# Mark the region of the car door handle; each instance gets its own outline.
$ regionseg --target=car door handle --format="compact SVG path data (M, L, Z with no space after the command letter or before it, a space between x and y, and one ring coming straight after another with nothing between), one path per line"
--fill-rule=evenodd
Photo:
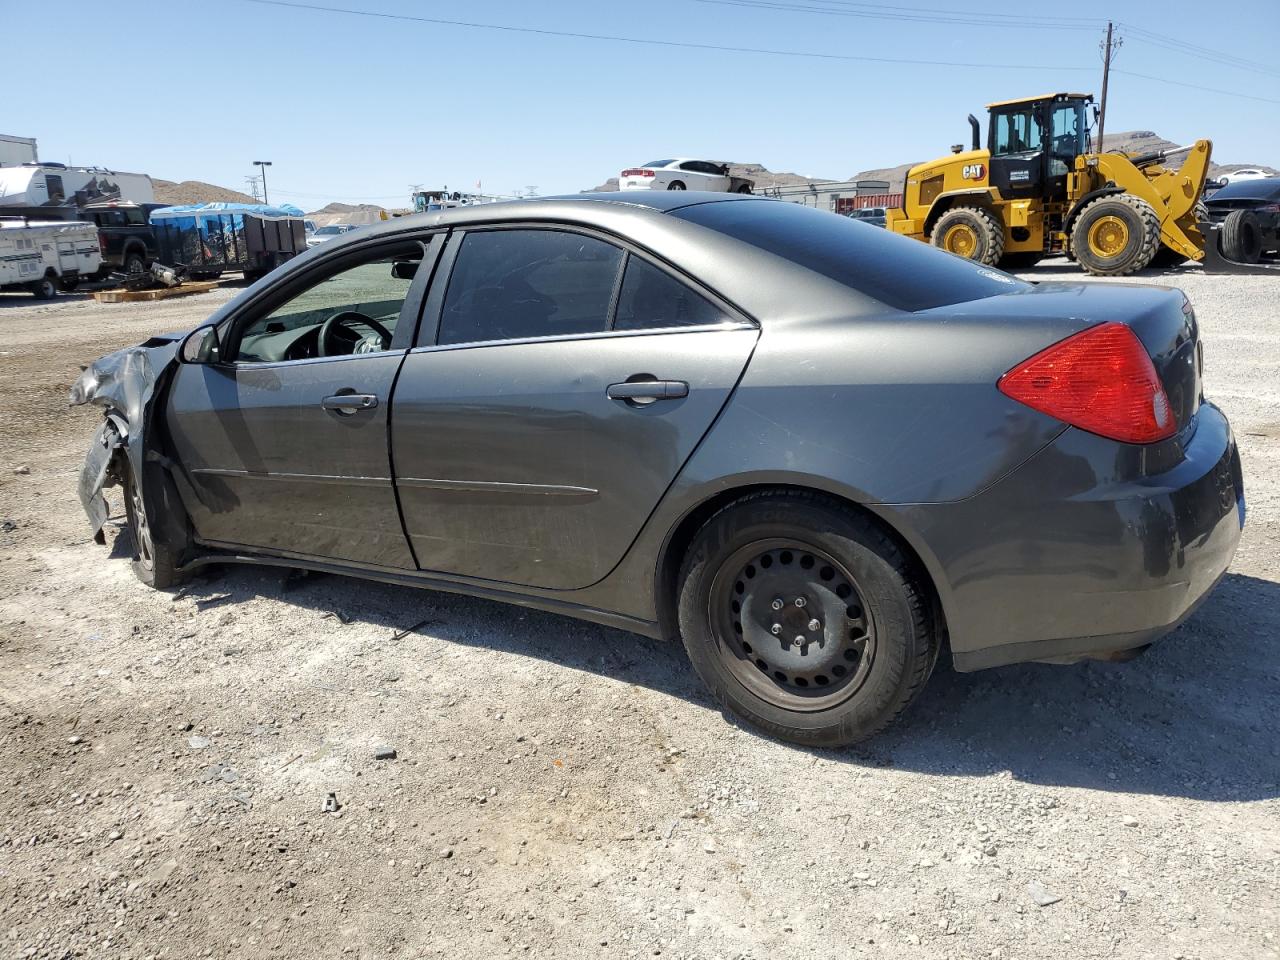
M643 403L666 399L673 399L687 397L689 391L688 382L673 380L630 380L625 382L611 384L607 390L607 398L614 400L623 400Z
M346 393L325 397L322 401L322 408L344 414L352 414L358 411L372 409L378 407L378 399L375 395Z

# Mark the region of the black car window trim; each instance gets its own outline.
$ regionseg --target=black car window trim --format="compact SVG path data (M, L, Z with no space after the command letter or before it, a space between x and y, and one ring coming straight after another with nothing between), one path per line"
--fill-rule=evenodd
M223 342L222 356L234 357L238 353L241 332L252 322L286 303L315 284L361 263L416 242L424 247L423 259L402 304L390 351L406 351L413 343L426 299L424 295L440 257L448 229L436 229L428 231L416 231L390 236L383 236L322 256L275 286L264 289L219 325ZM245 363L236 360L224 361L225 365L260 368L348 359L343 356Z
M571 223L547 221L515 221L492 224L477 224L454 229L436 267L431 289L428 293L413 351L457 349L511 344L676 333L685 333L752 328L759 329L759 323L744 311L704 284L626 238L601 230ZM533 229L575 233L605 242L622 249L624 253L615 282L606 329L588 333L557 334L511 339L472 341L453 344L439 344L438 339L443 303L459 250L467 233ZM660 270L706 299L724 312L726 320L718 324L613 330L627 262L633 256Z

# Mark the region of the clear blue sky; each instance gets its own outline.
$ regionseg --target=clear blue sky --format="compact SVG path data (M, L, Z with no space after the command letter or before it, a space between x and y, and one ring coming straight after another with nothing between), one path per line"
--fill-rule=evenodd
M174 180L197 179L241 189L255 159L271 159L270 197L313 209L332 199L405 205L410 183L504 193L535 184L541 194L574 191L597 184L626 166L676 154L761 163L772 169L840 179L867 168L933 157L967 138L965 115L990 101L1060 89L1099 92L1101 66L1097 21L1111 18L1160 35L1155 43L1126 26L1115 69L1261 98L1182 88L1154 80L1113 73L1108 130L1151 129L1179 143L1211 137L1217 161L1280 164L1280 0L1212 5L1186 0L1030 4L1022 0L881 0L880 6L840 0L315 0L316 5L468 22L668 41L837 55L967 62L977 67L893 64L635 44L267 6L245 0L62 2L56 9L12 0L5 4L7 90L0 116L0 132L38 138L42 159L108 166ZM1010 27L937 22L919 8L951 12L951 17L1074 18L1065 26ZM1270 65L1264 73L1170 49L1168 39ZM1247 9L1247 23L1236 27L1229 11Z

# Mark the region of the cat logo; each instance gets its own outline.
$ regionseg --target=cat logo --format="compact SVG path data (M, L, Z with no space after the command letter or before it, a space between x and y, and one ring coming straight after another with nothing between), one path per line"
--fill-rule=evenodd
M965 164L961 172L964 179L981 180L985 178L986 174L985 164L980 163Z

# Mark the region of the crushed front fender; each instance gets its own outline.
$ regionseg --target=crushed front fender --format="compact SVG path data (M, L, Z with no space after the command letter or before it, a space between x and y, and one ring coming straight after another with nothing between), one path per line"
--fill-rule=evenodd
M142 344L124 349L100 358L85 369L69 391L70 405L94 404L104 408L105 420L95 434L79 478L79 496L88 518L93 540L104 543L102 529L109 515L109 509L102 490L121 481L118 470L128 465L135 477L145 477L143 465L153 403L175 364L181 335L152 337ZM143 500L147 503L147 490L143 487Z

